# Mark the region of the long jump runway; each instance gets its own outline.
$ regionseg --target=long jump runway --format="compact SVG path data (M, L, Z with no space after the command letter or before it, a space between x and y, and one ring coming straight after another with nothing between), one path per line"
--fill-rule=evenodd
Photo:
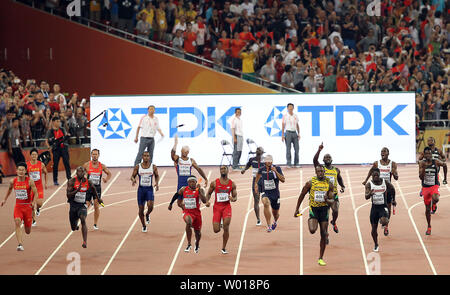
M308 229L308 199L304 200L301 209L304 215L298 218L293 217L298 196L302 187L314 174L314 168L310 165L295 169L282 167L287 181L280 184L281 196L280 218L277 229L270 233L266 232L262 202L259 207L262 226L257 226L251 192L251 170L243 174L230 171L229 176L237 185L238 201L232 204L232 217L226 255L221 254L222 232L215 234L212 228L212 205L208 209L202 205L203 227L199 253L184 253L187 244L181 210L175 203L171 212L167 208L176 188L176 173L174 167L159 167L161 179L159 191L155 193L155 203L147 233L142 233L140 221L137 216L136 186L132 187L130 179L132 168L111 168L113 175L110 181L102 186L102 197L106 206L100 210L99 230L93 230L93 213L90 207L88 218L88 249L81 248L82 240L81 231L71 232L68 217L69 206L66 200L66 183L60 180L60 187L50 185L45 192L45 203L30 235L24 235L24 251L18 253L13 220L14 196L10 196L5 206L0 209L0 274L65 274L75 254L80 256L81 274L137 274L179 275L186 274L236 274L337 275L352 274L361 275L372 274L374 268L373 243L370 232L369 214L371 205L364 197L363 183L370 166L339 165L346 189L344 193L340 193L339 230L337 235L329 225L329 243L324 256L327 266L318 266L320 231L312 235ZM382 274L450 274L450 255L448 248L450 241L450 189L448 185L441 185L437 212L432 217L432 235L425 236L426 224L423 201L419 196L420 184L417 165L398 165L399 181L394 181L397 205L396 214L391 216L389 237L383 236L383 229L379 226L378 272ZM219 167L202 167L212 181L219 176ZM4 198L10 178L5 178L0 186L0 198ZM52 177L49 172L49 185Z

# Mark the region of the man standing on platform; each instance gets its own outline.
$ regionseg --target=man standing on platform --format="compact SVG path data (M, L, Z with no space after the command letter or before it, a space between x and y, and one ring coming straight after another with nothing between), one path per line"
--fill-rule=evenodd
M282 121L282 140L286 145L286 156L287 166L291 168L293 167L291 164L291 144L294 148L294 166L299 168L299 146L300 134L299 123L298 125L299 120L297 115L293 113L294 107L293 103L288 103L287 108L288 112L283 116Z
M232 118L231 123L231 130L234 148L233 153L233 170L239 170L239 163L242 152L243 144L243 133L241 115L241 108L236 108L235 111L235 116Z
M135 139L135 143L139 142L138 141L139 133L140 129L142 129L142 133L140 139L139 150L134 163L134 166L138 165L142 159L143 152L144 152L146 148L150 155L150 160L153 164L153 153L155 144L154 137L157 131L160 133L161 137L165 137L160 128L158 118L154 116L155 111L155 107L151 104L148 108L148 114L142 117L138 126Z

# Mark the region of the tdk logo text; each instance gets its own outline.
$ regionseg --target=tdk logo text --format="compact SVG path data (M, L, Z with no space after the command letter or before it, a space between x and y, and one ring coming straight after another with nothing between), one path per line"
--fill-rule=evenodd
M382 118L382 105L373 105L373 117L369 110L365 107L360 105L338 105L336 106L298 106L298 113L311 113L312 119L312 136L320 136L320 117L321 113L331 112L335 112L336 128L336 136L360 136L366 134L370 129L373 122L373 135L378 136L382 136L383 122L387 125L398 135L408 135L408 133L395 122L394 118L408 106L406 105L398 105ZM357 129L344 129L344 113L352 116L359 115L363 116L363 125Z
M328 105L323 106L298 106L297 110L300 118L306 113L310 113L312 120L311 124L312 128L311 132L312 136L321 136L321 114L326 113L334 113L336 126L335 136L361 136L369 132L370 129L373 125L373 135L377 136L381 136L386 125L390 128L398 135L409 135L394 119L408 106L406 105L397 105L393 109L384 107L381 105L374 105L372 111L361 105ZM235 109L239 106L232 106L217 119L216 107L206 107L206 113L196 107L183 107L155 108L155 115L168 115L170 124L169 129L170 138L176 134L180 137L197 137L207 130L208 137L216 137L216 123L228 133L231 134L231 130L227 120L234 115ZM260 114L266 116L265 125L261 127L266 129L269 136L274 137L281 136L281 119L286 110L286 106L274 106L269 114ZM194 130L188 131L179 131L177 126L184 123L178 120L178 115L194 115L197 120ZM363 121L362 126L356 129L346 129L344 125L344 114L347 119L350 116L361 116ZM147 108L132 108L132 115L143 115L147 114ZM326 128L325 122L322 122L322 127Z

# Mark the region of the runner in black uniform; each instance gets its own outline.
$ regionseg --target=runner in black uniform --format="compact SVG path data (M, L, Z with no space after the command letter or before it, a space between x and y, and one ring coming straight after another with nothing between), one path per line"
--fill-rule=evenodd
M87 247L87 232L86 219L87 215L86 194L91 193L94 199L97 199L99 203L103 203L102 199L98 197L97 193L94 186L91 181L85 178L86 170L81 166L76 169L76 176L68 181L67 188L67 198L70 205L69 218L72 231L79 230L78 221L79 219L81 221L83 242L82 247L85 248Z
M255 180L254 189L257 194L259 193L258 185L260 178L262 181L262 186L263 190L262 201L264 205L264 213L267 223L267 232L273 231L277 226L277 221L279 217L280 199L279 182L285 183L285 178L280 167L278 166L272 165L273 161L273 157L271 155L267 155L264 159L265 165L259 169ZM274 218L274 222L271 225L271 219L270 206L272 209L272 214Z
M258 170L262 167L264 167L264 163L262 160L262 156L264 152L264 150L261 146L256 149L256 156L249 159L249 160L245 167L241 172L241 174L244 174L246 170L248 170L251 166L252 168L252 173L253 177L252 184L252 190L254 201L254 209L257 220L256 226L260 226L261 225L260 216L259 206L260 194L256 192L254 188L255 186L256 174L257 176ZM261 181L259 181L258 186L258 192L262 192L263 190L261 185Z
M425 213L428 225L426 235L431 235L431 214L435 213L437 209L437 205L436 205L439 201L439 167L443 166L444 176L443 184L447 184L447 167L446 163L439 160L432 159L432 153L430 147L426 147L424 150L424 156L425 160L420 161L419 166L419 177L422 183L422 190L423 198L425 205L426 209Z
M380 169L376 168L372 168L372 180L365 184L365 199L367 200L371 198L372 203L372 207L370 213L370 222L372 227L371 234L375 245L373 251L378 252L379 250L377 229L379 221L384 227L388 225L390 216L389 211L387 205L387 191L390 191L391 196L395 197L395 190L392 184L380 177Z

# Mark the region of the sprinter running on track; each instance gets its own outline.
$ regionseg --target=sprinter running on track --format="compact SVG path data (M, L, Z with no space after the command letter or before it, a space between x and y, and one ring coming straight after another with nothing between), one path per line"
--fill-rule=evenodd
M210 207L210 199L213 192L215 196L215 200L213 208L213 229L215 233L220 232L220 223L223 219L223 237L222 254L228 254L226 247L229 237L229 228L231 221L232 214L232 210L230 202L236 202L237 198L236 184L232 180L228 178L228 167L224 165L220 167L220 174L221 176L211 183L207 194L207 198L206 207Z
M44 164L40 161L38 159L39 154L37 149L33 148L30 152L30 161L27 162L27 171L29 176L35 183L38 193L39 194L32 197L36 199L36 207L33 211L33 221L32 226L36 226L35 216L40 216L40 208L42 207L44 200L44 185L47 190L47 170ZM45 180L43 185L42 179L43 174Z
M18 242L17 251L24 251L23 242L23 232L21 228L22 221L23 221L25 233L30 234L31 233L32 219L32 212L36 202L36 198L33 199L33 193L36 197L38 195L38 191L33 180L26 176L27 167L25 163L17 163L17 177L11 180L9 187L4 200L0 204L1 207L3 207L12 191L14 190L16 199L14 210L15 233Z
M89 181L91 180L96 190L97 194L101 199L101 182L107 183L110 179L112 175L109 169L102 163L98 162L100 151L97 149L93 149L91 152L91 161L86 162L83 166L87 172ZM100 214L99 204L97 200L98 199L94 199L94 223L93 227L96 231L98 228L98 222ZM87 200L88 209L92 202L92 196L88 195ZM107 175L102 178L103 172Z
M264 166L264 162L262 160L262 156L264 152L264 150L261 146L256 149L256 156L249 159L249 160L245 167L241 172L241 174L244 174L246 170L248 170L251 166L252 168L252 174L253 178L252 183L252 192L254 200L254 210L257 220L256 226L260 226L261 225L260 214L259 206L260 194L263 190L261 184L262 183L258 183L258 192L260 193L256 193L255 188L254 190L256 177L259 169Z

